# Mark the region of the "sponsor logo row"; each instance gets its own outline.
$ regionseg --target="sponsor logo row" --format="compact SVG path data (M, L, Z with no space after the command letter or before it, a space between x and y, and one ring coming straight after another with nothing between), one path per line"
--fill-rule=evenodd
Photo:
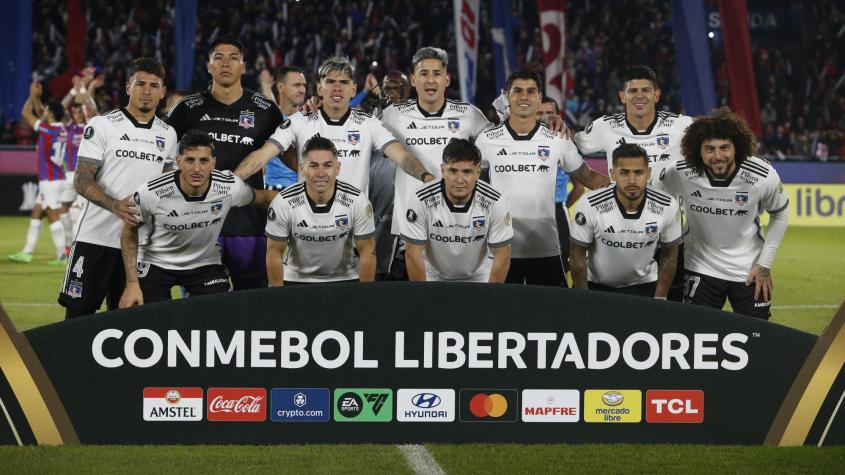
M336 388L332 394L328 388L272 388L268 404L266 388L209 388L205 395L202 388L180 387L148 387L143 390L143 420L148 421L201 421L204 413L207 421L267 421L267 411L272 422L390 422L395 417L400 422L464 422L542 422L573 423L583 421L589 423L640 423L643 419L643 395L641 390L584 390L582 407L581 391L568 389L525 389L520 392L515 389L461 389L457 395L454 389L400 389L395 392L387 388ZM645 421L649 423L702 423L704 415L704 392L700 390L648 390L645 394Z

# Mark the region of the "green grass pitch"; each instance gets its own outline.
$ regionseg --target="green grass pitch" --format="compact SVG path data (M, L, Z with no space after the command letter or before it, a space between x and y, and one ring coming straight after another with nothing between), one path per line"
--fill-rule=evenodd
M428 450L446 473L517 473L573 471L595 473L619 472L760 473L840 473L845 461L845 447L777 449L766 447L587 445L427 445ZM24 448L0 447L0 473L59 472L157 472L175 467L191 472L291 472L347 473L352 472L407 473L412 471L397 446L359 446L191 447L106 447ZM805 228L791 227L775 259L773 270L775 284L772 321L810 333L820 334L845 297L845 231L841 228ZM28 217L0 217L0 302L18 329L23 330L59 321L63 318L63 310L56 301L64 270L47 266L46 261L52 258L52 245L45 225L32 264L15 264L5 257L21 249L28 225Z

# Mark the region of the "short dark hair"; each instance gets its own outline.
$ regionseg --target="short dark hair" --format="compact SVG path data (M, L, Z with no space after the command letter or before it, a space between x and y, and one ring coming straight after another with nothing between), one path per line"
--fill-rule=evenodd
M533 80L536 84L542 96L543 84L543 77L539 73L532 71L528 71L522 70L513 72L507 79L505 92L509 92L514 81L518 79L527 80Z
M705 140L718 139L728 140L732 143L735 149L734 159L737 167L757 150L755 137L744 118L733 112L727 107L723 107L710 115L696 118L686 130L681 142L681 151L688 166L699 175L703 172L705 167L701 154L701 145Z
M649 162L648 155L645 149L639 145L631 143L623 143L613 150L612 155L612 165L615 167L620 158L642 158L647 166Z
M474 143L468 140L455 138L450 140L450 141L443 150L442 159L443 163L451 163L463 161L470 161L474 164L480 164L482 159L480 151Z
M215 156L215 143L213 138L205 132L197 129L192 129L185 133L178 143L178 154L181 155L190 148L202 147L203 146L211 148L212 156Z
M624 75L624 79L621 90L625 90L625 86L629 81L636 80L646 80L650 81L655 89L659 89L660 88L655 71L651 68L645 65L634 65L626 69Z
M65 114L65 110L61 103L59 103L54 101L50 101L45 104L45 108L53 115L55 121L62 121Z
M558 104L556 100L552 98L547 96L543 96L541 103L550 103L554 105L555 109L555 113L559 113L559 108Z
M246 47L236 36L232 35L222 35L218 36L212 41L207 50L207 57L211 57L216 47L220 45L232 45L238 49L242 57L246 57Z
M163 66L156 60L150 57L143 57L132 60L128 77L131 78L138 72L143 72L155 75L161 79L164 83L165 75L165 71Z
M304 75L303 70L299 68L294 66L283 66L278 68L275 74L275 81L284 81L286 77L289 73L298 73Z
M336 159L338 156L338 152L334 144L330 139L316 135L306 141L303 148L302 155L304 157L308 156L309 153L313 151L330 151Z

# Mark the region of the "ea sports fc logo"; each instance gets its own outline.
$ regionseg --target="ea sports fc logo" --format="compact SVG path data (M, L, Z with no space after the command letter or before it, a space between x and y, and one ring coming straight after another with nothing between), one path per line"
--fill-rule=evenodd
M506 398L502 395L497 393L491 394L480 393L475 395L470 399L469 408L471 413L476 417L482 418L485 417L499 418L505 414L508 408L508 403Z
M513 422L517 420L519 410L518 401L518 392L514 389L465 389L460 391L460 420L464 422Z

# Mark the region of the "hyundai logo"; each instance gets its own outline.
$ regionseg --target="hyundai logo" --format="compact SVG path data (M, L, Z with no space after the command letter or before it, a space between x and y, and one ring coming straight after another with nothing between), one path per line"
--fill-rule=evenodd
M411 400L412 404L419 408L426 409L433 408L439 406L441 402L441 398L435 394L429 393L419 393L412 397Z

